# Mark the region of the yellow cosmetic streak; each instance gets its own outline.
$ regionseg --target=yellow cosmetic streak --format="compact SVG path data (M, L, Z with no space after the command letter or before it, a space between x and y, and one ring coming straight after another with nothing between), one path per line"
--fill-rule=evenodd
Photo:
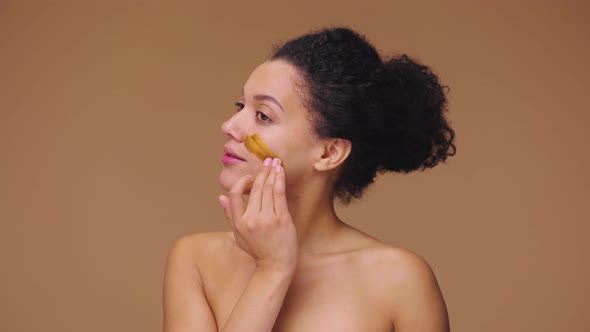
M256 134L252 135L247 135L244 143L247 150L257 156L259 159L264 160L267 158L278 158L264 143L260 137Z

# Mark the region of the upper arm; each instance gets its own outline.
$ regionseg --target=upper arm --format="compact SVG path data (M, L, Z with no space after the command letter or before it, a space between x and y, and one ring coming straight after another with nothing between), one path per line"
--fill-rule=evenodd
M194 239L186 237L177 241L172 248L167 259L164 281L164 292L163 296L164 304L164 332L187 332L191 331L216 332L217 328L215 320L202 288L202 283L196 263L196 257L193 243Z
M433 271L425 260L418 256L409 254L401 260L404 263L397 265L400 267L396 276L392 291L394 295L395 301L391 311L392 321L396 332L418 331L431 332L449 332L450 330L448 314L445 302L441 291Z

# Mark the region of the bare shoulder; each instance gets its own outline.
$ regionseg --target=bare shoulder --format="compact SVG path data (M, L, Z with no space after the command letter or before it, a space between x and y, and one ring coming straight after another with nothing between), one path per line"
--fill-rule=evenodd
M213 266L231 258L236 256L238 250L231 232L200 232L186 235L175 241L169 252L168 259L168 263L175 262L183 265L187 268L191 268L197 271L197 278L201 279L203 272L203 267Z
M217 331L215 318L207 299L204 284L206 279L204 271L199 269L199 266L205 266L210 252L222 250L226 245L228 237L226 233L197 233L181 237L175 242L170 249L166 264L164 279L164 331Z
M387 244L355 228L349 227L347 239L348 244L353 243L361 263L372 272L382 275L384 274L395 280L401 281L405 279L413 279L417 277L426 278L432 277L433 273L427 261L419 255L409 250Z
M187 259L194 261L205 259L212 253L231 249L232 242L231 232L200 232L183 236L174 243L170 251L170 256L181 256Z
M445 302L438 282L434 272L429 263L421 256L408 250L384 244L379 244L371 248L371 255L365 255L365 261L368 281L375 296L381 296L384 307L388 308L388 314L397 331L415 330L444 331L449 331L448 313Z
M190 247L194 249L207 249L207 247L224 245L227 240L231 239L231 235L230 232L199 232L186 235L180 238L175 242L174 247L180 246L185 248Z
M427 261L421 256L409 250L389 245L382 243L374 245L370 250L372 254L366 256L368 261L371 265L374 272L380 275L387 275L390 281L389 286L394 288L396 285L405 286L407 282L427 281L433 282L435 278L433 270Z
M384 243L360 231L350 228L348 234L349 243L358 243L357 250L351 252L355 262L354 266L357 271L362 271L362 283L372 298L378 302L377 308L383 308L390 320L396 331L414 331L418 330L444 332L449 331L448 313L444 299L435 274L429 263L421 256L409 250Z

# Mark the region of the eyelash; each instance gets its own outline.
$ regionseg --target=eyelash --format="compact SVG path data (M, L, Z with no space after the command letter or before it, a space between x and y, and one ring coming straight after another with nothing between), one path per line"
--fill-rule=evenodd
M258 111L256 111L256 117L258 121L265 123L271 122L271 119L265 113ZM234 103L234 105L239 108L235 111L237 112L241 111L245 106L244 104L240 102L238 102ZM258 116L259 114L263 116L266 119L260 119Z

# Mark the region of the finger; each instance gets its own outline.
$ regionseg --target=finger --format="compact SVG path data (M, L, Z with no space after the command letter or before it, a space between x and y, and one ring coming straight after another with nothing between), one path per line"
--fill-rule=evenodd
M252 251L248 245L243 239L239 233L235 228L231 214L231 210L229 204L229 198L223 195L219 196L219 200L221 204L224 209L225 215L229 222L231 229L231 234L232 238L238 245L241 248L248 253L251 253Z
M246 209L243 194L251 184L253 177L249 174L238 179L231 188L229 194L229 207L232 218L232 222L235 226L235 223L240 221Z
M247 210L257 214L261 210L262 194L263 187L266 180L270 171L270 164L272 160L271 158L267 158L264 163L263 166L255 180L250 191L250 194L248 203Z
M229 202L229 198L223 195L220 195L218 198L221 205L224 211L225 216L226 218L229 222L232 229L233 231L233 221L232 219L230 206Z
M274 203L274 208L275 212L279 215L288 213L288 205L286 195L285 174L284 169L281 165L277 165L276 168L275 181L273 193Z
M276 167L279 163L279 159L275 158L272 162L269 175L266 181L263 186L262 198L261 209L262 213L266 215L275 215L274 204L274 199L273 195L275 183Z

